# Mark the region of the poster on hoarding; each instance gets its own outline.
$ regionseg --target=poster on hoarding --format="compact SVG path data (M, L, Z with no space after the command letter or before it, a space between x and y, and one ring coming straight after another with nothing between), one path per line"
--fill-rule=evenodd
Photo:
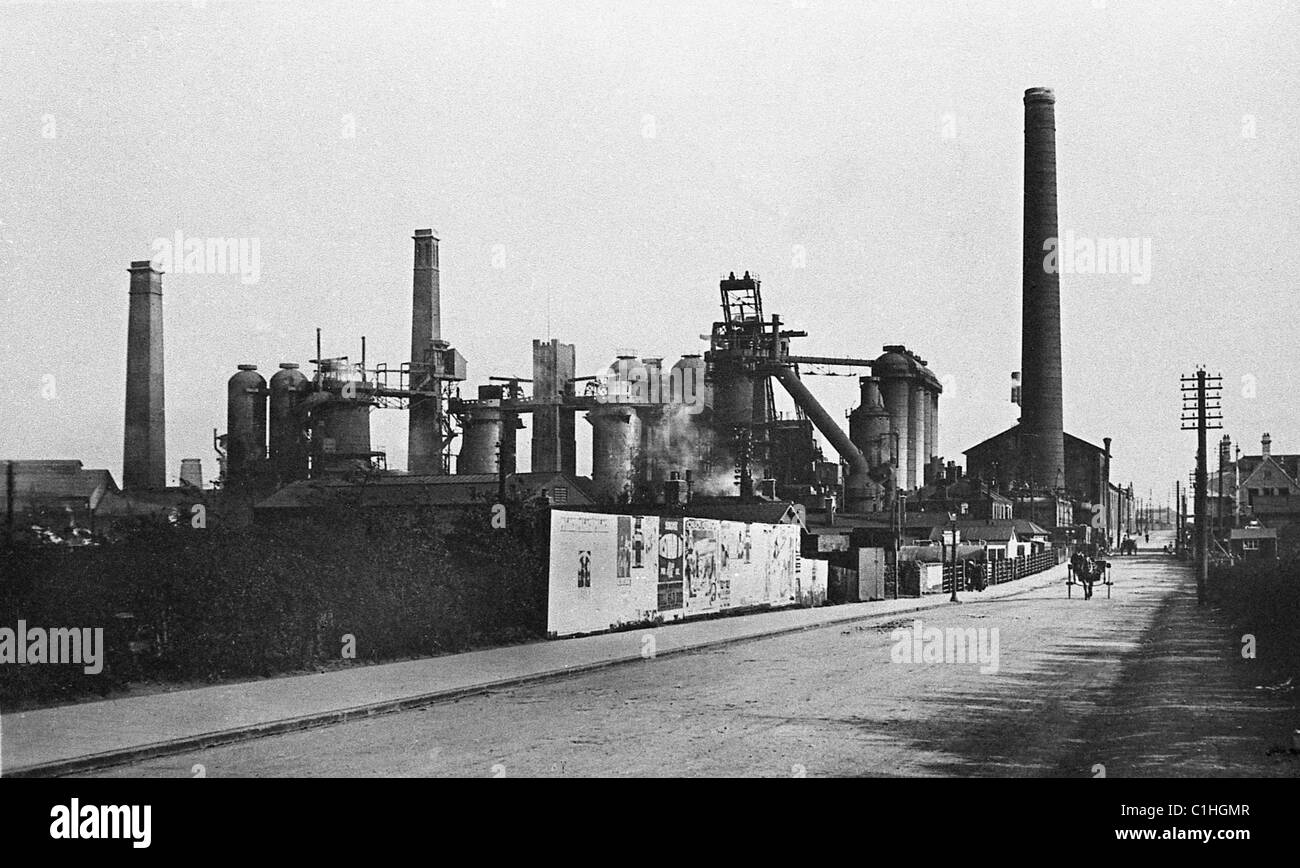
M661 614L679 611L683 608L683 577L685 548L683 518L665 517L660 519L660 531L657 549L658 561L657 595L658 609Z
M631 540L631 516L617 516L616 575L619 585L626 586L631 584L632 545Z
M716 610L719 606L718 581L718 538L720 521L711 519L685 518L685 541L686 545L684 571L685 600L684 609L689 613Z
M722 534L728 553L723 573L728 589L729 599L731 607L746 607L770 603L767 573L767 556L773 537L774 526L725 521L722 524Z
M774 604L794 602L797 594L795 571L799 545L799 530L797 526L789 525L772 525L773 533L766 568L766 593L768 601Z
M755 606L783 606L798 602L814 605L824 593L824 577L819 577L816 565L799 559L799 527L792 525L769 525L695 518L616 515L552 510L548 607L548 634L559 636L598 632L625 626Z
M548 599L548 631L557 635L597 632L652 619L658 609L655 571L645 568L644 553L638 558L638 527L642 549L657 536L657 518L644 516L635 522L631 517L561 511L551 513L550 577Z

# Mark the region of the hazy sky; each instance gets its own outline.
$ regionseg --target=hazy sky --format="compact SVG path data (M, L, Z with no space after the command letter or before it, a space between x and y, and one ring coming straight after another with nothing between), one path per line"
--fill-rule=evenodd
M465 3L0 3L0 346L9 371L0 390L0 457L72 457L121 475L128 262L152 256L154 238L231 236L259 242L261 279L244 284L237 274L165 274L168 476L184 457L200 457L213 475L212 428L224 429L224 382L240 363L303 362L314 356L314 326L323 327L326 355L356 354L364 333L370 359L399 363L408 354L412 229L433 226L442 239L443 333L469 360L472 388L490 375L530 375L530 339L549 335L577 344L579 374L592 373L622 348L668 358L705 349L700 337L717 315L719 275L748 269L762 276L767 309L811 335L795 346L802 354L876 356L884 344L906 343L944 380L939 449L948 458L1015 422L1008 375L1019 367L1023 90L1034 85L1056 88L1061 231L1082 238L1150 239L1150 282L1123 273L1062 276L1066 430L1094 442L1114 437L1115 478L1161 494L1191 467L1195 435L1178 431L1178 376L1202 363L1224 375L1226 429L1253 453L1267 429L1277 451L1300 451L1299 359L1291 346L1300 308L1294 284L1300 173L1296 166L1298 11L1290 2L1023 2L533 3L485 0ZM373 442L405 466L405 414L376 412ZM837 417L855 403L856 378L814 377L808 383ZM589 425L580 421L579 470L589 469Z

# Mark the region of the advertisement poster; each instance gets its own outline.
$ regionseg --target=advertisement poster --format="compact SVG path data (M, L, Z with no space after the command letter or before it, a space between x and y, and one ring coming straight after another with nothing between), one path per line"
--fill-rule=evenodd
M653 545L657 532L657 519L653 517L630 517L554 510L551 514L551 538L548 599L548 632L558 635L598 632L653 619L658 608L655 572L645 567L644 553L638 558L638 545L643 552L646 544Z
M628 516L617 516L616 576L619 585L626 586L631 584L632 552L632 519Z
M658 610L662 613L680 611L683 607L683 575L685 550L683 518L665 517L660 520L660 530L658 548L658 573L657 590Z
M569 636L744 607L816 603L824 594L824 577L816 571L819 563L799 559L799 526L758 524L687 517L632 516L552 510L547 631L554 636Z
M684 609L689 613L715 610L719 607L718 566L718 539L720 522L712 519L685 518L685 533L686 545L684 571L684 581L686 592Z

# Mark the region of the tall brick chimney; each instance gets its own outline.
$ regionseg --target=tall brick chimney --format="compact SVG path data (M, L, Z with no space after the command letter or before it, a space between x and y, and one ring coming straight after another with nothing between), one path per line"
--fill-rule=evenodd
M412 386L416 387L427 373L424 363L426 349L434 342L441 339L440 318L440 280L438 240L431 229L417 229L413 236L414 250L412 321L410 362ZM441 475L444 471L442 460L442 406L440 400L431 397L410 400L408 416L408 471L412 473ZM431 388L436 384L426 384L426 388Z
M1029 475L1036 489L1053 489L1064 485L1064 451L1059 268L1046 268L1049 242L1054 245L1058 236L1054 111L1055 96L1051 89L1038 87L1025 91L1025 141L1022 280L1022 393L1020 431L1024 441Z
M124 490L165 488L166 484L163 333L161 273L150 260L132 262L130 268L125 415L122 486Z

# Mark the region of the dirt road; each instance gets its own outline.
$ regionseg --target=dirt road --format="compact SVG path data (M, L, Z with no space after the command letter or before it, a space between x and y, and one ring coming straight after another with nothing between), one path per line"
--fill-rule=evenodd
M1259 689L1239 644L1213 610L1196 607L1191 573L1156 551L1115 560L1113 596L1068 599L1063 584L998 601L981 602L978 593L963 594L967 602L921 613L922 628L959 628L985 662L928 656L923 632L920 661L911 660L913 617L870 620L631 664L363 721L280 736L104 770L100 776L816 776L830 775L1059 776L1296 776L1300 768L1294 755L1273 750L1288 745L1296 707L1293 697Z

